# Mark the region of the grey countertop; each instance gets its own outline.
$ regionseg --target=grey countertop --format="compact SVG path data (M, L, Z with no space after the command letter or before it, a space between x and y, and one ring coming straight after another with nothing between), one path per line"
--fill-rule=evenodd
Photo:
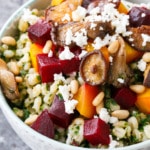
M20 138L18 136L13 130L5 118L1 110L0 111L0 150L30 150L30 148L24 144ZM28 1L26 0L0 0L0 29L12 13L17 9L24 3Z

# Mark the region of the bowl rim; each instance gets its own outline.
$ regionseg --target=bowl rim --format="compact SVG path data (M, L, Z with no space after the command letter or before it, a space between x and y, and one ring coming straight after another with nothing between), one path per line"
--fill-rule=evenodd
M58 146L63 147L67 150L88 150L97 150L97 148L90 148L78 147L70 145L63 143L60 142L53 139L51 139L41 134L34 130L23 122L19 117L17 117L9 105L0 88L0 108L2 111L5 117L11 126L14 130L16 132L14 128L13 128L11 124L5 115L5 112L12 118L10 119L21 125L22 127L23 128L30 133L35 136L37 136L39 137L41 141L45 141L49 143L51 142L56 145L60 145ZM26 8L30 7L32 5L36 4L36 1L38 0L30 0L26 2L10 16L6 22L3 26L0 31L0 38L4 35L7 30L6 30L9 25L13 23L14 18L16 18L20 17L23 9ZM127 146L120 148L113 148L110 150L133 150L142 148L150 146L150 140L146 140L148 141L141 142L133 145ZM19 136L18 132L17 135ZM26 142L25 143L29 146ZM21 136L20 138L22 139ZM106 148L105 150L107 150Z

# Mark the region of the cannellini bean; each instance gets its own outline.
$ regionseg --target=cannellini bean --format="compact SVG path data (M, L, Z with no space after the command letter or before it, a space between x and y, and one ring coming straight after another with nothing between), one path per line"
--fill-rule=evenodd
M124 119L128 118L129 114L129 111L127 110L116 110L114 111L110 114L114 117L117 117L119 119Z
M148 62L150 62L150 52L145 52L147 53L144 53L142 57L143 61Z
M129 88L134 92L138 94L140 94L144 92L146 88L145 87L144 85L130 85L130 87Z
M113 42L109 45L108 50L108 51L110 54L114 54L118 51L119 47L119 41L117 40Z
M136 117L133 116L129 118L128 121L128 122L133 129L138 129L138 125L139 127L138 122L136 118Z
M70 89L72 94L76 94L79 88L79 84L77 80L72 80L70 83Z
M94 99L92 102L93 106L97 106L103 101L104 97L104 92L100 92Z
M2 43L3 43L7 45L15 46L16 45L16 41L13 37L9 36L5 36L1 39Z
M34 114L36 115L32 115L32 113L24 122L26 123L24 124L31 125L36 121L36 120L38 116L39 115Z
M19 66L18 67L17 62L12 61L7 64L9 69L13 74L18 75L20 73Z

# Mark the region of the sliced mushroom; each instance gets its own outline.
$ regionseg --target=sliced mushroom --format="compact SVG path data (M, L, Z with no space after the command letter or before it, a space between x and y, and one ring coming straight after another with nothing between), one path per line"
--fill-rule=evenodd
M19 93L16 81L15 82L15 77L13 73L8 70L7 65L1 58L0 60L0 82L2 89L2 91L7 98L12 102L16 101L15 102L17 101L15 100L19 98Z
M56 32L52 35L53 39L52 39L54 43L58 43L57 44L62 46L66 45L71 46L75 44L71 38L75 38L77 33L80 33L85 30L87 35L84 35L88 37L88 38L95 39L97 37L101 37L103 39L107 33L112 34L114 30L109 22L78 22L69 22L71 23L67 23L59 26L58 27L54 32ZM91 28L92 24L95 24L95 27L93 28ZM70 41L68 44L68 40Z
M92 52L89 52L82 60L80 66L80 72L81 76L85 82L91 85L99 85L104 83L106 79L107 75L107 63L102 54L100 51L96 51L96 50Z
M148 37L150 37L150 26L144 25L143 25L139 27L128 27L128 28L127 30L133 33L128 37L126 39L131 46L138 50L143 51L150 51L150 40L147 41L145 37L145 40L143 36L146 35Z
M132 73L130 69L127 65L126 62L126 58L125 43L122 37L120 37L118 38L120 45L120 47L116 54L115 56L114 54L113 61L112 65L110 65L110 69L108 81L109 83L118 88L122 87L123 86L128 85L130 81L133 74Z

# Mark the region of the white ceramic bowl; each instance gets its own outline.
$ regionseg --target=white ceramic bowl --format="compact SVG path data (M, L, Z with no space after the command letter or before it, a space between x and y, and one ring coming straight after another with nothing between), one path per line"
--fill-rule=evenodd
M4 114L6 118L12 127L22 140L30 147L34 150L78 150L86 150L89 148L84 148L72 146L65 144L61 143L46 137L40 134L29 127L25 124L14 114L3 95L0 89L0 104L2 111ZM11 35L15 34L15 29L17 21L19 17L22 13L22 10L27 7L34 8L42 9L47 7L46 6L50 3L50 0L30 0L26 3L12 15L3 27L0 32L0 38L6 35ZM142 150L146 149L148 150L148 147L150 147L150 141L146 141L144 142L130 146L121 148L115 148L115 150ZM149 0L145 0L145 2L149 2ZM92 150L98 150L96 149L89 149ZM135 3L138 0L134 0ZM141 1L144 2L143 0Z

